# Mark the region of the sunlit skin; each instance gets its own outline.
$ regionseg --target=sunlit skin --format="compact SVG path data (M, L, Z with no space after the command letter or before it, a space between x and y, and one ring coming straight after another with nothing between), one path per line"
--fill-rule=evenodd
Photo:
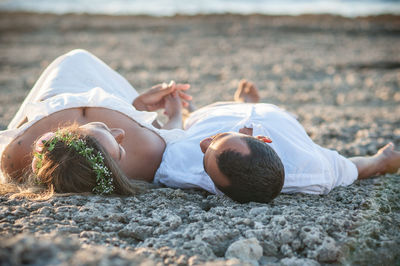
M89 123L89 128L91 122L103 122L109 130L108 138L98 140L112 156L116 153L118 146L115 144L118 143L125 150L126 156L120 160L116 157L115 158L122 171L129 177L135 179L139 179L151 182L158 167L161 162L162 156L166 145L163 139L155 132L135 122L131 119L117 112L113 114L113 116L106 120L106 116L111 112L106 110L102 113L98 110L97 110L91 114L93 120L83 124L84 129ZM108 147L115 147L111 152ZM114 135L114 139L109 137ZM120 133L123 129L124 134ZM85 112L90 115L89 111Z
M98 142L102 144L104 148L116 162L120 163L126 159L126 152L121 144L125 136L125 131L120 128L110 128L105 124L101 122L93 122L80 126L80 128L85 130L86 133L94 137Z

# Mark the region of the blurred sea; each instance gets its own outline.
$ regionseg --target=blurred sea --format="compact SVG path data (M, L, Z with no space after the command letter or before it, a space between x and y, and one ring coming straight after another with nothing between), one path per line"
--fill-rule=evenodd
M159 16L169 16L177 14L189 14L232 13L243 14L256 13L278 15L283 14L287 15L310 14L334 14L351 17L358 16L385 14L400 14L400 0L0 0L0 10L20 11L46 12L63 14L64 13L84 13L107 14L119 15L134 14L143 14Z

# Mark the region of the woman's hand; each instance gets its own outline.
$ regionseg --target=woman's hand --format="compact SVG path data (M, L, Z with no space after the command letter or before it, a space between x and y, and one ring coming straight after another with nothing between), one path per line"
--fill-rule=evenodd
M165 97L172 94L172 93L176 92L180 99L182 107L186 107L189 105L187 101L191 101L192 97L184 92L190 88L190 84L176 84L173 80L168 85L165 83L157 85L153 87L149 90L145 92L140 95L134 100L133 105L137 110L142 111L155 111L160 109L165 108L166 101Z
M163 126L163 129L169 129L178 128L182 129L182 105L180 96L179 96L177 91L175 91L169 95L165 96L165 108L164 113L169 119L167 123Z

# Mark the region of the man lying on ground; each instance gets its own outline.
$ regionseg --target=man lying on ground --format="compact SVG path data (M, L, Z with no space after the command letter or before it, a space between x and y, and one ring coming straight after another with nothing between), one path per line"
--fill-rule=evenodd
M351 185L356 179L362 179L383 174L396 172L400 166L400 152L395 151L393 143L388 144L371 157L355 157L347 159L336 152L322 147L314 143L293 115L271 104L258 103L260 97L257 88L250 82L242 80L234 96L235 102L221 102L206 106L192 113L184 123L185 133L183 137L167 145L161 164L155 175L154 182L163 184L170 187L187 188L201 188L215 194L224 194L239 202L268 202L281 193L295 193L326 194L335 187ZM178 115L181 107L179 97L170 98L165 111L171 116Z

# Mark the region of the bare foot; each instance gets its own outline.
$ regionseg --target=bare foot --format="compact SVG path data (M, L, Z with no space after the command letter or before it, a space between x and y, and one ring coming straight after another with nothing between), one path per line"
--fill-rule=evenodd
M254 83L248 81L244 79L239 82L239 83L238 87L234 95L234 100L235 102L254 103L258 103L260 99L259 95L258 90L254 84Z
M371 177L388 173L396 173L400 167L400 152L394 150L394 143L389 143L379 150L375 155L370 157L366 156L362 157L353 157L349 159L356 165L358 172L358 179L363 179Z
M382 174L387 173L396 173L400 167L400 152L394 150L394 144L390 142L378 151L376 155L380 160L381 168L379 172Z

